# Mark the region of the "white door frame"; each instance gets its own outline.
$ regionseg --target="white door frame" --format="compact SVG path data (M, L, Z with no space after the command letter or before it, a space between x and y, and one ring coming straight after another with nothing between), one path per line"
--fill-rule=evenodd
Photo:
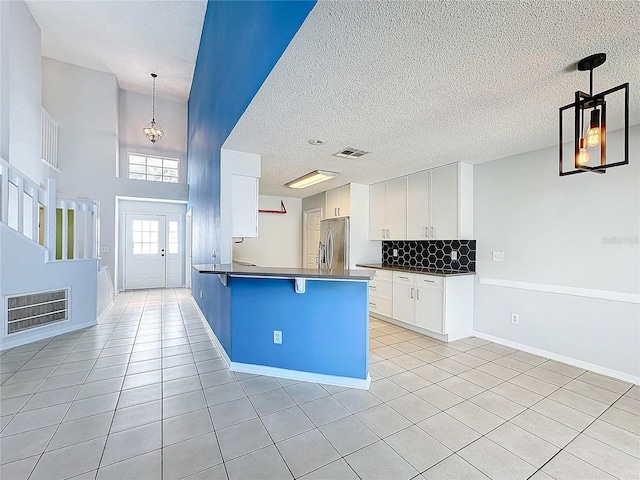
M191 289L191 281L192 259L192 253L193 247L192 243L193 233L192 235L193 227L193 208L189 208L185 216L185 243L184 241L185 259L184 263L185 271L184 277L185 279L185 287Z
M124 281L124 275L125 251L124 244L126 233L124 226L124 218L126 213L156 213L143 208L147 203L158 204L165 204L184 205L186 210L187 200L171 200L156 198L139 197L129 196L115 196L114 223L114 278L115 294L119 293L125 290ZM121 202L137 202L140 207L132 210L121 211ZM157 214L173 214L173 212L162 212L158 209ZM185 212L181 213L183 221L181 223L184 225ZM181 232L184 232L184 226ZM184 242L184 235L182 239Z
M302 253L302 262L301 264L303 268L306 268L306 258L308 253L307 250L307 219L308 215L318 213L319 211L321 222L323 218L323 209L324 208L320 207L315 208L303 211L303 236L302 240L303 244Z

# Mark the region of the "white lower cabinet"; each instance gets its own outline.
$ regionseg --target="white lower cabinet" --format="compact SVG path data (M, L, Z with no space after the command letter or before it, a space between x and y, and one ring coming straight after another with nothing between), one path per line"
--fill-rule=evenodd
M473 275L444 277L409 273L402 271L376 270L376 275L370 283L370 310L372 314L390 318L397 324L446 341L453 341L473 334ZM379 272L383 272L384 280L380 280Z
M371 313L375 313L389 317L392 315L392 272L385 270L376 270L374 277L369 283L369 309Z

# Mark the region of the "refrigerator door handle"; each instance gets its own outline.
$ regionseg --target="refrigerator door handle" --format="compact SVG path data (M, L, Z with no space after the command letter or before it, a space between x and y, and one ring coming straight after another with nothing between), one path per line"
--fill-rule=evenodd
M332 268L333 256L333 252L334 247L333 244L333 236L331 231L330 229L327 233L326 243L325 250L326 248L325 253L327 268L330 269Z

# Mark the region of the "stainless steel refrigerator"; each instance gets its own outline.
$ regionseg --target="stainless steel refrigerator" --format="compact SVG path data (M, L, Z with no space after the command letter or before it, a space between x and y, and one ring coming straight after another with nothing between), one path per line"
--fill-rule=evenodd
M340 217L342 218L328 219L320 222L320 250L321 268L324 269L338 271L349 268L349 241L350 229L348 217Z

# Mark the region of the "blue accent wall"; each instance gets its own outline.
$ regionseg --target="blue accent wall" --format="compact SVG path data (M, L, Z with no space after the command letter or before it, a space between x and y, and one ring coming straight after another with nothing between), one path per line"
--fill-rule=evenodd
M219 259L220 247L220 148L315 4L315 1L209 1L205 17L188 105L188 161L189 207L193 207L193 263L211 263L213 251Z
M302 294L295 293L293 279L254 279L246 277L229 277L229 289L231 293L231 359L235 362L268 366L292 370L355 378L366 379L368 371L368 283L352 281L306 281L306 291ZM282 331L282 344L273 344L273 330Z

